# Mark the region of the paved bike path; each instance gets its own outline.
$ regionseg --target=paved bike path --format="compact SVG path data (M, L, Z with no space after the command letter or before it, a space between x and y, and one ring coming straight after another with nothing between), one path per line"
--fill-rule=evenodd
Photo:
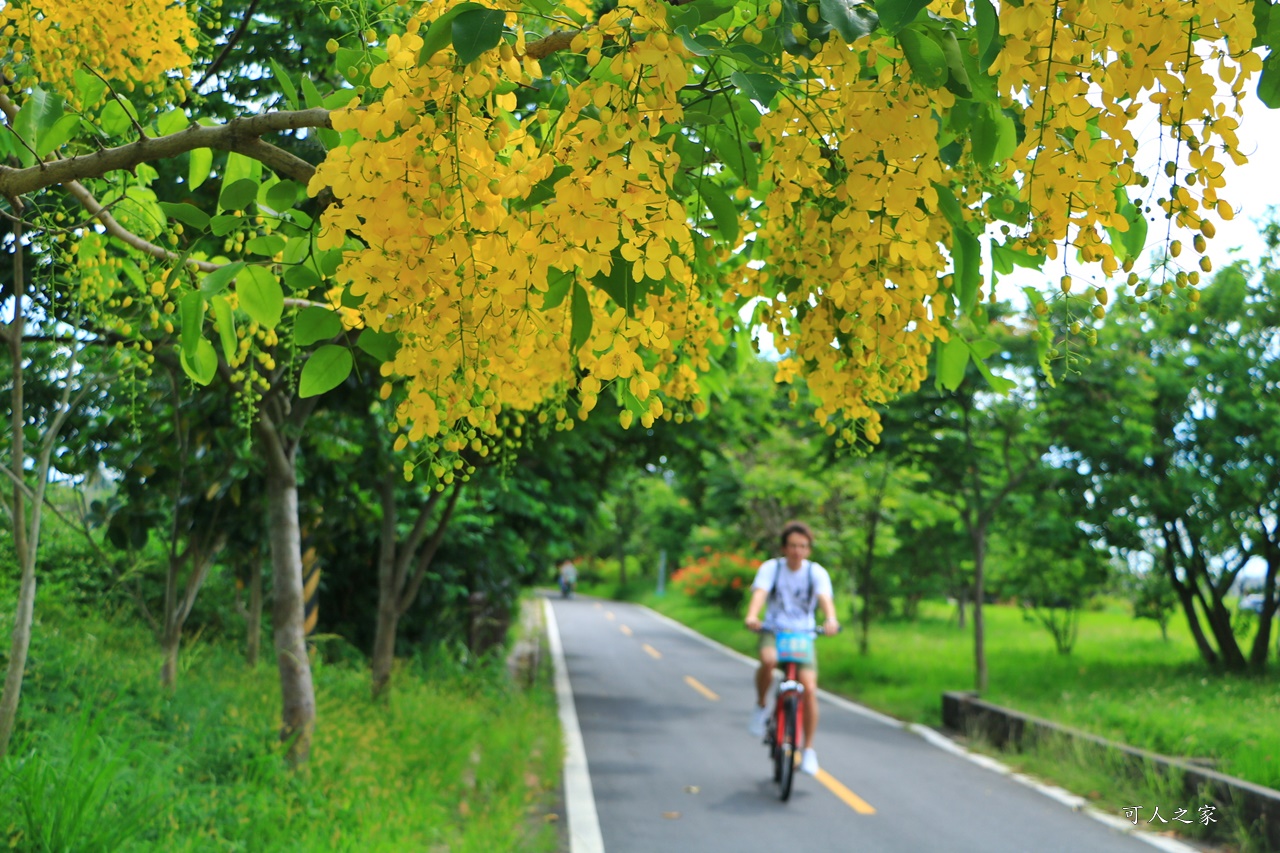
M553 602L581 731L605 850L611 853L662 851L768 851L798 848L916 853L935 850L950 853L1149 853L1154 848L1141 839L1112 829L1027 787L938 748L913 733L823 700L817 746L823 770L855 795L854 801L840 798L814 778L798 773L790 802L778 801L765 748L744 730L752 700L751 669L644 609L630 605L577 598ZM860 800L874 809L874 814L859 813L849 803Z

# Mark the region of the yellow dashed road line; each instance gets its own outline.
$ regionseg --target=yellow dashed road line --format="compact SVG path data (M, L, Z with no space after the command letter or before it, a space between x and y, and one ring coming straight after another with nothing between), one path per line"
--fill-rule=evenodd
M691 676L685 676L685 682L696 691L709 700L714 701L718 701L721 697Z
M856 812L865 815L872 815L876 813L875 809L824 770L820 769L815 778Z
M625 625L620 625L620 630L624 635L629 636L633 636L633 631L629 626Z
M614 613L610 611L606 611L605 615L607 619L612 621L616 618Z
M642 647L645 652L655 659L662 659L662 654L649 644L644 644Z

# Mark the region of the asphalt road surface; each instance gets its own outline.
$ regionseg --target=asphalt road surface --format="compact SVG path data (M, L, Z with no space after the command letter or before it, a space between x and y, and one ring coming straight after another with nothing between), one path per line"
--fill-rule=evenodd
M823 770L817 778L798 773L789 803L779 802L765 747L745 730L754 697L749 667L641 607L577 598L552 602L573 696L604 850L613 853L669 851L873 851L877 853L1150 853L1154 848L1141 838L1111 828L1007 777L932 745L919 735L823 698L816 747Z

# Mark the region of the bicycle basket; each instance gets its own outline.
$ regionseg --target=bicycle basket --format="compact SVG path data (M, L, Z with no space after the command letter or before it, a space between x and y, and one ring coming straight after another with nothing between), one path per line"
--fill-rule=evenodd
M813 636L808 632L777 632L776 637L776 644L779 662L790 662L807 663L812 660Z

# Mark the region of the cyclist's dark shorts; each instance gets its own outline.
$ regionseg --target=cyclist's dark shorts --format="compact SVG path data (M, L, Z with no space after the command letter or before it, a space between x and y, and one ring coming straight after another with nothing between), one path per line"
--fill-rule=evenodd
M762 649L767 647L776 649L776 638L774 632L766 630L759 631L758 649ZM816 675L818 668L816 653L812 644L810 650L809 659L801 664L801 670L813 671Z

